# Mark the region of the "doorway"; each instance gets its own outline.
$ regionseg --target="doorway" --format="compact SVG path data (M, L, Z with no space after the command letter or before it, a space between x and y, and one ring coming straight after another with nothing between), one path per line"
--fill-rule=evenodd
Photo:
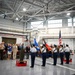
M10 43L11 44L15 44L16 42L16 38L14 38L2 37L2 42L5 42L6 44Z

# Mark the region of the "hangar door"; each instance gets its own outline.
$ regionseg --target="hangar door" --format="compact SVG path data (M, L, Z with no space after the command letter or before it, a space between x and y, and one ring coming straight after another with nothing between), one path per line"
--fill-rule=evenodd
M16 38L14 38L2 37L2 42L13 44L17 43L16 42Z

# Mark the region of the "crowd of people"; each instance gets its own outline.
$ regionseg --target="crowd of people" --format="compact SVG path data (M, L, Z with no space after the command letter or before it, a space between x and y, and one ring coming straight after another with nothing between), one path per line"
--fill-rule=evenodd
M26 59L29 59L29 53L31 56L31 66L29 67L33 68L34 67L35 59L36 56L40 55L42 59L42 65L41 66L45 67L46 65L46 60L49 54L51 55L49 56L53 58L53 65L55 66L57 63L57 58L60 57L60 59L61 63L59 64L63 65L63 60L65 56L66 60L66 64L69 64L70 54L71 50L68 44L66 44L63 48L63 45L58 46L56 45L52 45L50 46L51 48L50 52L46 47L45 44L43 44L40 46L40 50L38 52L35 45L36 44L32 44L30 47L29 45L25 47L24 48L24 44L5 44L3 41L0 45L0 59L3 60L4 59L4 55L6 55L6 59L16 59L18 54L21 62L22 60L23 62L24 56L25 55L26 55Z
M27 45L25 51L23 48L23 44L9 44L11 43L6 44L3 42L1 43L0 44L0 58L1 60L5 59L9 59L7 60L12 59L16 59L18 55L18 57L20 57L21 51L22 50L24 50L24 53L26 53L26 59L30 58L29 57L29 55L30 47L28 46ZM29 51L28 52L28 50L29 50Z

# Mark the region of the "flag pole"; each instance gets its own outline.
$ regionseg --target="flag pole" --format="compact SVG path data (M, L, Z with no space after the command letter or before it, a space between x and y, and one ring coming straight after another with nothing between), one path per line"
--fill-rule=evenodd
M62 43L61 32L61 30L59 30L59 45L63 44Z

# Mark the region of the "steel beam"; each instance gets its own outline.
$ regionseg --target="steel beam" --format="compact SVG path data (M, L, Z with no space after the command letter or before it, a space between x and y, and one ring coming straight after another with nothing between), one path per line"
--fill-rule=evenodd
M0 14L0 16L2 16L6 15L13 14L13 12L9 12L11 13Z
M6 0L4 0L5 4L14 12L14 9L8 4Z
M39 10L33 15L32 15L31 19L30 17L26 22L30 21L32 18L33 17L36 15L44 9L41 9Z
M58 12L50 13L42 14L34 15L34 18L35 17L39 16L43 16L46 15L44 16L51 15L57 15L65 13L68 13L75 12L75 10L73 11L68 11ZM33 16L29 16L32 17L33 17Z
M63 2L66 4L68 3L66 1L68 0L60 0Z
M36 15L41 11L44 9L42 7L40 10L35 13L35 14L30 17L32 18L30 18L26 21L24 22L28 22L29 21ZM50 0L49 3L52 1L53 0ZM47 4L46 2L45 6Z
M20 17L17 13L20 8L22 5L24 1L25 0L22 0L20 4L14 13L11 19L13 19L16 15L16 13L18 17Z
M26 1L28 0L24 0L24 2L25 2L32 5L42 8L44 7L39 5L38 5L32 2Z
M46 4L44 1L38 0L34 0L41 3Z
M71 3L69 4L65 4L61 5L63 4L60 5L60 4L56 6L55 7L60 7L60 8L72 5L75 5L75 3ZM50 8L54 8L53 6L49 6Z
M75 5L65 10L66 11L67 11L75 7Z

